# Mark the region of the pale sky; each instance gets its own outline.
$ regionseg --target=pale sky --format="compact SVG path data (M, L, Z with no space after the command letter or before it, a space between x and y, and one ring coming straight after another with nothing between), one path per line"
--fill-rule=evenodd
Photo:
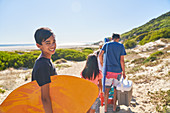
M121 34L126 32L136 27L138 27L144 24L150 20L159 16L169 11L170 11L170 0L0 0L0 44L9 43L35 43L34 38L34 34L37 29L41 27L48 27L56 34L57 43L75 43L82 42L80 43L92 42L96 42L104 39L104 38L112 35L112 33L117 33Z

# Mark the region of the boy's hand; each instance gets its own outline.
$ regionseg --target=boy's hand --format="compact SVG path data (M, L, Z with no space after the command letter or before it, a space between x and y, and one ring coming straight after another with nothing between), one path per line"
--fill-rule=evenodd
M126 76L125 73L123 73L123 77L125 80Z

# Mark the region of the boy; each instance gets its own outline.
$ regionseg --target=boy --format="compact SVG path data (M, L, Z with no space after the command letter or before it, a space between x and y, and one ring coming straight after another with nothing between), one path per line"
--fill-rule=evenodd
M36 80L38 84L41 88L41 98L45 112L48 113L53 113L52 109L52 105L50 95L50 88L49 90L51 80L50 77L50 76L57 75L56 70L50 59L51 59L51 57L55 52L56 46L56 42L55 37L51 29L47 28L41 28L37 30L36 31L34 37L36 42L36 46L41 50L41 53L39 57L36 61L33 68L32 75L32 81L35 80Z
M124 55L126 55L126 52L124 47L123 44L118 43L120 39L120 35L118 34L113 34L112 37L113 42L109 42L105 44L102 48L101 52L99 54L99 58L102 66L104 66L103 68L103 72L106 73L105 84L102 84L106 86L107 87L103 87L103 89L106 88L105 93L105 112L107 112L107 106L109 91L113 82L114 90L113 107L113 111L117 111L121 108L117 107L116 106L116 92L116 87L119 82L121 76L122 74L124 78L126 78L125 71ZM105 60L103 63L103 55Z

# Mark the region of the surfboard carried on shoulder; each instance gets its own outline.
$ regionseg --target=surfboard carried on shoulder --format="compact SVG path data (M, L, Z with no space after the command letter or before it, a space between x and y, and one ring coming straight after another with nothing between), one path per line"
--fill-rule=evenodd
M50 96L51 96L53 112L56 113L83 113L87 112L96 99L99 93L98 88L96 85L89 81L84 79L72 76L64 75L56 75L58 76L53 76L51 77L50 90ZM35 80L26 84L21 86L10 93L0 106L0 113L28 113L45 113L41 99L41 89Z

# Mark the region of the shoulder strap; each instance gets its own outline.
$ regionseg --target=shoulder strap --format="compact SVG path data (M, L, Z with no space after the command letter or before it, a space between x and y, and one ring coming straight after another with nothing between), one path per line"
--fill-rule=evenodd
M106 65L107 58L108 48L108 43L106 43L106 51L104 59L103 72L103 92L105 92L105 83L107 70Z

